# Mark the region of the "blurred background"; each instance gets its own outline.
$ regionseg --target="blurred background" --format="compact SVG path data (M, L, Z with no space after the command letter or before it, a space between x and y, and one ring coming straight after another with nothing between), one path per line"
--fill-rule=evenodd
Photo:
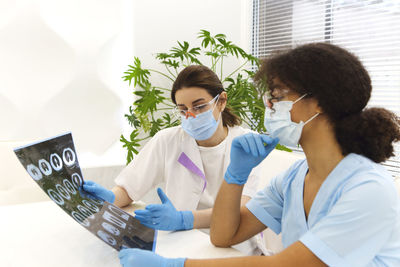
M250 46L250 16L251 1L231 0L206 1L152 0L141 1L123 0L56 0L0 0L0 141L28 141L41 139L71 131L73 135L81 166L88 167L110 165L124 165L126 161L126 153L119 140L121 133L130 133L131 129L124 116L133 100L132 88L121 78L128 65L132 64L134 56L139 57L147 68L157 68L154 53L162 52L176 44L176 40L185 40L195 44L197 34L200 29L206 29L214 33L224 33L236 44L246 49Z
M197 35L202 28L214 34L223 33L232 42L257 57L265 57L275 50L288 48L308 42L326 42L340 45L358 55L370 73L373 85L373 91L369 106L379 106L384 107L400 115L400 1L392 0L157 0L0 0L0 204L23 202L25 198L36 199L32 197L33 187L39 199L46 199L18 162L13 152L14 147L67 132L72 132L78 157L86 179L92 179L109 188L113 186L113 179L126 163L126 151L119 140L121 135L128 136L133 130L124 116L134 100L133 87L121 79L135 57L139 57L145 69L159 69L160 65L155 58L156 53L165 52L179 41L187 41L193 46L199 46ZM400 144L397 143L394 157L383 164L394 176L400 177ZM231 62L227 58L226 73L236 68L238 62Z

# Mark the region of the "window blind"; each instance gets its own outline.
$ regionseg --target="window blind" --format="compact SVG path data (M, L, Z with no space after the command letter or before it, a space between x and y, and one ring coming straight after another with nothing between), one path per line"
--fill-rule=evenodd
M400 116L400 1L394 0L284 0L277 1L272 0L253 0L252 5L253 16L252 53L258 57L267 57L272 51L296 47L298 45L313 42L327 42L339 45L356 54L368 70L372 80L373 90L368 106L383 107L388 109ZM395 176L400 176L400 143L395 143L395 156L382 164Z

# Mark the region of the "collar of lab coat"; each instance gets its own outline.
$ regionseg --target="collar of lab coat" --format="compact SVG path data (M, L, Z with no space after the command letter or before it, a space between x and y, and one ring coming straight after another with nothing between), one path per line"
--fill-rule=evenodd
M194 138L189 135L183 130L182 129L181 142L181 150L193 163L204 175L204 170L201 158L200 152L198 148L198 146ZM193 173L187 166L183 165L186 169L187 168ZM201 180L200 176L199 179ZM180 156L179 154L178 157Z
M201 171L204 175L204 169L199 149L197 144L194 138L189 135L184 131L182 131L181 142L181 148L182 152L186 154L186 155ZM230 131L234 131L237 129L229 127L228 128L228 134L226 138L226 142L224 162L224 171L225 171L230 161L230 152L232 139L234 135L234 133ZM199 180L202 181L201 177L199 177ZM193 172L189 169L189 171Z

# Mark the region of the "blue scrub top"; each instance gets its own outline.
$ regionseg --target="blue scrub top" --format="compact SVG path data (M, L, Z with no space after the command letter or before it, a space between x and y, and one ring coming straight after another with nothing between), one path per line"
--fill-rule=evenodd
M400 200L392 177L381 165L377 164L365 157L355 154L349 154L340 162L328 176L321 186L313 202L307 220L305 216L303 201L304 178L308 170L307 160L303 160L296 162L285 172L274 178L269 185L259 192L246 206L261 222L278 234L282 231L282 241L285 248L297 241L301 242L326 264L330 266L400 266Z

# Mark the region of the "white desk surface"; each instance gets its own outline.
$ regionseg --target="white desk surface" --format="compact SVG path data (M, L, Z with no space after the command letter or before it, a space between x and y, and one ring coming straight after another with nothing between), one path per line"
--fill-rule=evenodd
M5 267L36 266L63 266L74 267L83 266L87 267L94 266L98 267L105 266L109 267L120 266L117 252L79 224L52 201L41 202L7 206L0 206L0 265ZM209 258L244 256L238 250L231 248L216 248L210 242L208 235L198 230L171 232L158 231L156 253L168 257ZM126 211L132 211L132 206Z

